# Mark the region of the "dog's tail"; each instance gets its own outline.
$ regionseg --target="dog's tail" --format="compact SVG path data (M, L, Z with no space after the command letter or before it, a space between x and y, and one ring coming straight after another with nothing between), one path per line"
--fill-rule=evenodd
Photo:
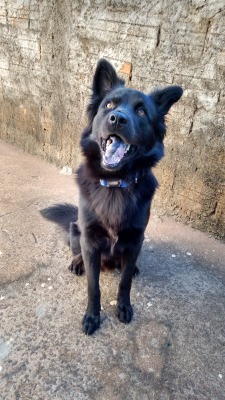
M66 231L69 232L70 228L70 224L77 221L78 215L78 207L68 203L63 203L65 204L57 204L50 207L44 209L40 211L41 215L45 218L57 224L61 227Z

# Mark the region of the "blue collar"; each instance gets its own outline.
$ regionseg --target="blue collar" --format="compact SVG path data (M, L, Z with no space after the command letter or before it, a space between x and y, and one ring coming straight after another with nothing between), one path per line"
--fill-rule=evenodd
M101 185L105 187L114 187L118 188L119 187L124 188L128 187L128 183L123 180L119 179L120 180L113 180L109 181L101 179L100 182Z
M124 188L128 187L131 182L129 183L121 179L115 180L117 179L108 181L103 179L100 179L100 182L101 186L108 187L120 188ZM134 182L137 183L138 180L136 175Z

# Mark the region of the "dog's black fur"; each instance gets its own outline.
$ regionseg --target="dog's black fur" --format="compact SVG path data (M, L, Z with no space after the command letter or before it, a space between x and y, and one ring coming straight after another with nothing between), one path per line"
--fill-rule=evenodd
M57 223L70 233L70 243L73 255L71 271L79 275L83 273L85 267L88 283L88 305L83 320L83 331L87 334L92 334L100 325L100 293L99 282L100 266L121 268L121 278L118 292L116 313L121 322L128 323L132 320L133 311L130 301L130 293L132 277L138 270L135 264L143 242L145 229L149 219L151 202L158 183L150 169L163 157L163 141L166 130L165 123L165 117L172 105L179 100L182 94L182 89L178 86L171 86L161 90L157 90L148 95L136 90L124 87L124 83L117 75L113 67L105 60L100 60L94 76L91 99L87 109L88 119L88 125L82 134L81 145L85 160L78 170L77 179L80 191L79 209L69 204L57 205L41 211L43 216Z

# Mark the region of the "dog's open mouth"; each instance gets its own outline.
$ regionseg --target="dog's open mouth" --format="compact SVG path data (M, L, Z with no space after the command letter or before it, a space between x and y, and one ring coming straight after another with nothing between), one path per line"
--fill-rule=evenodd
M112 167L117 165L120 161L132 151L132 146L129 144L124 143L122 139L115 135L111 135L108 139L102 139L101 144L101 145L103 152L103 162L105 165L112 166Z

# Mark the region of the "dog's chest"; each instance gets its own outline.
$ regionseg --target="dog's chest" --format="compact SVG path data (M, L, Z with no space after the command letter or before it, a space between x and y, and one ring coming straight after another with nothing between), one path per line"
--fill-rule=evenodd
M118 231L126 224L131 220L131 216L134 210L135 206L135 199L130 196L124 189L118 188L98 187L92 194L90 199L92 208L96 216L99 221L104 227L108 233L111 238L115 241L118 236Z
M109 239L110 247L113 247L118 241L119 235L118 237L118 232L116 232L116 229L113 229L109 227L107 231Z

